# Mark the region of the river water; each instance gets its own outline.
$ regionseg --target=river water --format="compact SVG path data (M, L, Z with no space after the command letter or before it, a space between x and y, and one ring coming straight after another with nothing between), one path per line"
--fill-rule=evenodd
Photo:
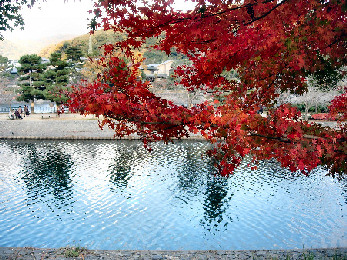
M0 246L21 246L48 247L83 246L92 249L183 250L218 250L283 249L329 247L347 247L346 213L347 209L347 181L325 176L326 170L318 168L308 177L298 174L293 174L282 168L275 162L260 162L258 170L252 171L247 167L247 160L236 170L235 174L227 178L216 176L209 160L204 154L209 145L205 142L181 141L170 145L154 144L152 153L147 152L139 141L18 141L2 140L0 144Z

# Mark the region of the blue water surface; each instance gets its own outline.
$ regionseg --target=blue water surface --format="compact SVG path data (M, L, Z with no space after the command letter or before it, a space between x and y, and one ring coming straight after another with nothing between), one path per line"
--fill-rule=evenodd
M208 250L277 249L332 247L346 247L347 181L325 176L327 172L321 168L314 170L309 177L298 174L293 174L282 168L275 162L260 162L258 170L252 171L247 167L247 160L228 178L216 176L210 161L204 154L208 147L208 143L195 141L181 141L170 145L154 144L152 153L147 152L139 141L4 141L0 142L0 246L22 247L26 246L43 247L83 246L92 249L184 250Z

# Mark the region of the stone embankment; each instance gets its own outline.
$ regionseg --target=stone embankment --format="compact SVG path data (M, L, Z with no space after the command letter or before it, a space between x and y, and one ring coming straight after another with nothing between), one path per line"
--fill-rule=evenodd
M300 259L306 260L311 259L332 259L336 260L341 259L347 259L347 248L319 249L284 250L253 250L231 251L220 250L192 251L175 251L137 250L90 250L78 248L66 248L52 249L28 248L30 247L20 248L0 247L0 259L21 259L25 260L34 259L88 259L92 260L97 259L117 259L128 260L132 259L155 260L177 260L192 259L196 260L209 259L221 259L225 260L234 259L267 259L271 260L280 259L291 259L295 260Z

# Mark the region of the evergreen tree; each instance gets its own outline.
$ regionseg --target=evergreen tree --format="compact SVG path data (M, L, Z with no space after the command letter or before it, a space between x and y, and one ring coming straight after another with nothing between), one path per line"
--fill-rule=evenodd
M81 57L83 56L83 53L80 47L76 46L69 46L66 50L65 52L67 56L67 59L72 61L73 62L79 62Z
M68 63L62 59L62 55L60 52L52 53L50 58L51 66L45 71L44 76L45 86L46 88L44 92L45 98L49 100L54 101L59 104L66 102L67 100L66 96L62 93L67 90L67 86L69 81L70 70L68 68Z
M59 104L66 102L67 98L63 93L67 88L70 73L69 64L62 59L62 55L59 51L51 54L50 60L50 64L47 68L46 64L41 64L41 58L35 54L22 56L19 62L21 64L20 73L20 91L21 95L17 98L20 101L24 101L28 102L34 100L34 98L54 101Z
M29 54L21 57L19 61L21 65L19 69L20 79L20 95L16 100L29 102L34 100L34 98L40 99L44 99L44 90L45 90L43 73L46 68L46 64L41 64L41 57L35 54Z

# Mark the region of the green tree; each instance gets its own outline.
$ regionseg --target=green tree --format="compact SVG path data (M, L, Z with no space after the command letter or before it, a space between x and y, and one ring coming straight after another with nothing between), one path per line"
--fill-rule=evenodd
M62 55L59 51L51 54L50 60L51 64L44 74L45 88L44 93L45 99L49 100L54 101L59 104L63 103L67 101L67 99L63 92L68 89L69 77L70 71L68 68L69 64L66 61L62 60Z
M34 98L40 99L44 99L44 94L43 90L45 89L44 82L44 78L43 73L46 68L46 64L41 64L41 57L35 54L29 54L21 57L19 61L21 65L19 70L20 78L20 95L16 100L29 102L34 100Z
M79 62L81 57L83 56L83 53L80 47L76 46L69 46L66 50L65 52L67 56L67 59L72 61L73 62Z

